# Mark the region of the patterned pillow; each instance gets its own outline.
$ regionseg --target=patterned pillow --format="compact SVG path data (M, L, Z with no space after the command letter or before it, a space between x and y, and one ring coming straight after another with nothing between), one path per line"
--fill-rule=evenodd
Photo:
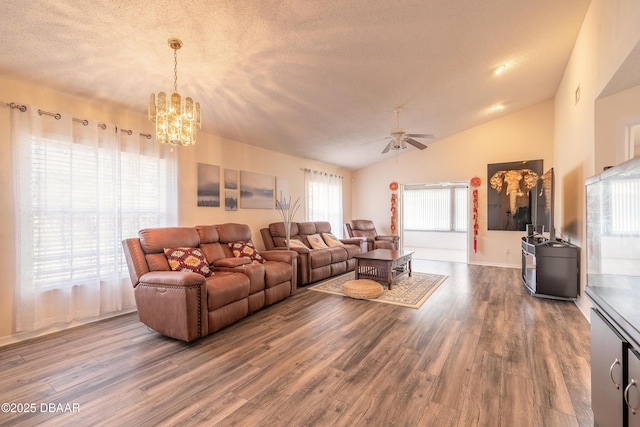
M174 248L164 248L164 253L167 260L172 271L193 272L208 277L214 274L212 270L211 270L204 254L199 248L178 247Z
M290 239L290 247L304 248L308 249L308 248L303 242L298 239ZM286 242L285 243L286 245Z
M235 257L245 257L257 262L264 263L264 260L255 247L251 241L244 242L243 240L238 242L232 242L228 243Z
M321 234L313 234L308 236L307 235L307 239L313 250L314 249L321 249L328 248L327 244L324 241L320 235Z
M331 247L344 246L344 244L334 235L330 233L322 233L322 237L328 246Z

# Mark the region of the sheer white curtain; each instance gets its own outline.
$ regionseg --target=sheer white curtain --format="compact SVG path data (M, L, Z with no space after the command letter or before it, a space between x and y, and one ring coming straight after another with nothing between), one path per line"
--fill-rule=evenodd
M79 122L64 114L54 117L28 105L26 112L11 110L11 129L15 207L16 239L15 332L34 331L56 324L64 324L135 309L135 303L121 247L121 239L135 235L140 227L176 224L175 157L167 155L153 142L135 133L125 135L113 125L103 125L90 121Z
M320 171L310 170L305 170L305 183L306 191L305 195L306 213L306 221L326 221L330 223L333 234L342 238L343 230L342 178L340 176Z

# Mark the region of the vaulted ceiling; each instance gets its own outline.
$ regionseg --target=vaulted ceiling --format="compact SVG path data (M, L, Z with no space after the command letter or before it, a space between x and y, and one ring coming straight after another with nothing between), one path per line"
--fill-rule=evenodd
M590 0L312 0L218 0L170 1L113 0L101 2L82 0L27 1L1 0L0 75L145 115L149 93L172 90L174 58L166 39L178 36L185 44L178 52L178 91L201 102L204 131L252 145L354 169L378 162L394 153L381 154L396 123L394 107L403 106L400 125L412 133L433 133L436 140L420 140L430 146L450 135L548 99L555 95ZM494 75L495 68L506 64L503 74ZM502 111L492 108L503 103Z

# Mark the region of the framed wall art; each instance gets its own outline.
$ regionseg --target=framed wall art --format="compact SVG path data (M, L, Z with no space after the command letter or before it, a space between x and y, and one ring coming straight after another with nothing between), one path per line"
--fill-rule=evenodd
M225 190L225 210L228 211L237 211L238 209L238 191L232 190Z
M532 214L531 189L536 185L537 181L543 170L543 160L531 160L502 163L488 164L487 168L488 172L487 176L488 230L521 231L526 231L526 225L531 223Z
M197 206L212 207L220 207L220 167L216 165L197 163Z
M240 171L240 207L244 209L275 209L275 201L274 176L244 171Z
M238 207L238 190L239 186L238 179L238 171L235 169L224 169L224 178L225 200L225 211L237 211Z

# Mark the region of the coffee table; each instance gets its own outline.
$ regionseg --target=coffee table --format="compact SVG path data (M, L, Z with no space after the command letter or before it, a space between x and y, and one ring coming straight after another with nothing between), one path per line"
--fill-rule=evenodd
M391 290L393 281L404 275L411 277L411 264L413 251L407 251L383 249L378 249L353 256L356 260L355 273L355 279L369 279L386 283Z

